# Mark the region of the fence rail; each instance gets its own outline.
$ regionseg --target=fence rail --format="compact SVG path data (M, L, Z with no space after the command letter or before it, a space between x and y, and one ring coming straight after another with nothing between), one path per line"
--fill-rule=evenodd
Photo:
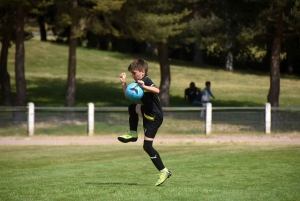
M300 132L300 107L272 107L267 102L264 107L212 107L211 103L204 107L163 107L164 115L164 122L159 132L178 134L204 134L208 135L212 134L253 133L263 134L278 133L291 133ZM0 107L0 136L11 135L26 135L30 136L37 135L82 135L109 134L122 133L128 129L128 118L127 107L95 107L93 103L88 103L87 107L35 107L33 103L28 103L27 107ZM142 125L140 120L139 127L142 133ZM201 117L201 111L205 111L203 117Z

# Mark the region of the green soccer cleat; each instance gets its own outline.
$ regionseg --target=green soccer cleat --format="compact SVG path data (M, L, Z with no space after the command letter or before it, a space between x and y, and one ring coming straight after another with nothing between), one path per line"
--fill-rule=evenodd
M118 140L123 143L134 142L136 142L138 138L138 133L135 131L130 131L128 134L124 135L118 137Z
M160 185L168 178L173 174L168 170L167 171L163 171L158 174L159 175L159 179L158 180L155 184L155 186L159 186Z

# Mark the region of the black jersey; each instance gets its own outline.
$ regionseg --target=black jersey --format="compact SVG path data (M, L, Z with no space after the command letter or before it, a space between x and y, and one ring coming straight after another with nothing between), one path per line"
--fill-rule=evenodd
M185 96L187 96L190 103L194 103L193 102L196 98L200 90L200 89L196 87L194 88L189 88L185 89Z
M145 117L150 120L153 118L158 118L162 120L163 118L163 113L162 108L158 94L152 93L152 92L145 89L144 90L144 94L141 100L145 108ZM142 80L146 86L155 86L155 85L151 79L149 77L145 76Z

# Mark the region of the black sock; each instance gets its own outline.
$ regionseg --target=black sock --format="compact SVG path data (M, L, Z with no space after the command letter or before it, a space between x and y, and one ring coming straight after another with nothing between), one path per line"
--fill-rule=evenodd
M137 113L136 112L136 104L131 104L128 106L129 118L129 123L130 131L137 131L138 124L139 118Z
M150 157L151 160L155 166L159 171L164 169L165 167L160 157L160 156L157 151L153 148L152 143L153 145L153 141L150 141L144 140L144 144L143 147L146 152Z

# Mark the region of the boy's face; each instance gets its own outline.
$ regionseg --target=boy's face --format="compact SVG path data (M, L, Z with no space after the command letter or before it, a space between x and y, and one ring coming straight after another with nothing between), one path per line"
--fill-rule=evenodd
M141 71L134 69L130 71L134 80L136 81L140 80L144 77L145 73L145 71L143 70Z

